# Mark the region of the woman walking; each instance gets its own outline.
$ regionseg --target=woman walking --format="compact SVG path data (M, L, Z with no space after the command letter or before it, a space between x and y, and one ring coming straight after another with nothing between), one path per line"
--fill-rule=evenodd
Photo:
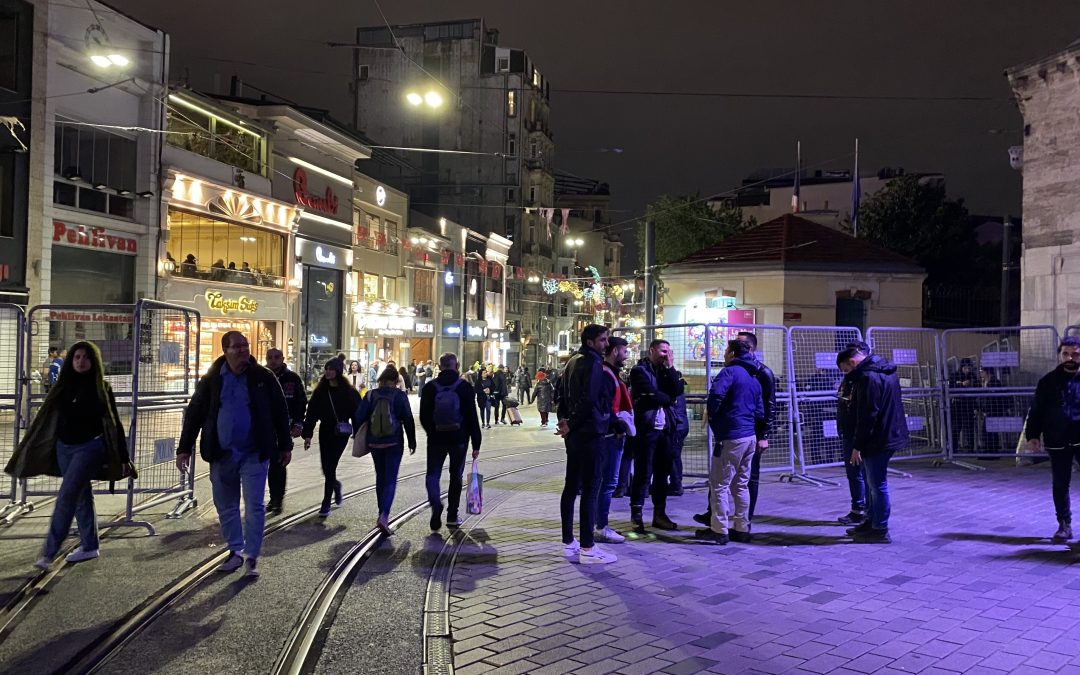
M361 392L365 387L365 376L358 361L354 360L349 362L346 378L351 386L359 392Z
M494 386L494 381L489 371L482 369L477 377L476 393L480 419L482 428L491 429L491 410L494 400L493 396Z
M63 362L57 382L53 385L5 471L19 479L43 475L63 477L46 540L36 567L47 571L69 531L74 517L77 521L81 546L66 557L70 563L90 560L99 557L99 541L91 480L116 481L137 475L129 459L126 439L112 390L104 378L100 352L92 342L78 342L68 350L70 357Z
M554 388L550 377L548 377L544 371L540 370L537 374L537 380L534 398L541 421L541 428L547 428L549 415L554 409Z
M414 454L417 446L415 424L407 394L398 388L399 372L390 365L378 377L376 389L371 389L362 400L353 417L353 427L357 430L366 423L367 444L372 458L376 475L376 494L379 513L376 524L383 534L389 537L392 533L388 524L389 513L395 496L397 478L404 451L405 436L407 436L410 455Z
M341 456L352 434L351 417L360 404L360 397L358 392L343 375L343 362L334 359L326 363L323 377L316 387L309 402L302 434L305 450L309 449L315 426L319 422L320 459L325 481L324 495L319 514L320 519L328 517L331 509L331 498L339 507L343 501L341 483L336 478L336 470Z

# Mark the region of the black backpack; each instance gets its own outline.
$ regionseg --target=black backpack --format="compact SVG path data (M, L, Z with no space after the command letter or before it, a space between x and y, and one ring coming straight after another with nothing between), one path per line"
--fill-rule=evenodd
M457 431L462 428L463 418L459 396L457 390L463 380L458 379L452 385L444 386L435 381L433 383L435 390L433 416L433 421L436 432Z

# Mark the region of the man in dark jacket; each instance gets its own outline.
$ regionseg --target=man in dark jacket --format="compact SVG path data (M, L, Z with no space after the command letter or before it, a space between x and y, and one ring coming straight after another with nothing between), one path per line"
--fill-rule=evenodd
M507 424L506 419L506 414L505 399L509 396L510 390L510 386L509 375L505 366L501 364L493 375L493 383L492 396L494 400L494 408L493 415L497 424Z
M581 331L581 349L568 361L559 382L558 432L564 439L567 454L566 475L560 505L564 555L583 564L603 564L616 562L616 556L594 545L594 527L602 457L602 438L612 429L614 382L604 371L603 356L608 344L608 329L602 325L590 324ZM573 534L574 505L579 487L581 492L580 517L580 542L575 540Z
M429 502L432 508L430 526L433 531L440 529L443 507L440 496L440 477L444 463L449 456L449 479L447 525L452 528L460 525L459 509L467 447L471 439L473 460L479 457L482 437L473 387L459 375L457 355L448 352L439 357L440 372L437 378L426 383L420 393L419 420L427 435L427 462L426 485Z
M247 338L237 330L223 334L221 343L225 354L214 362L200 381L185 413L181 435L177 449L176 465L182 472L186 470L197 438L201 432L200 455L209 463L213 495L223 536L227 541L232 554L218 569L224 572L234 571L246 563L246 575L258 577L257 560L261 547L265 522L264 496L269 462L279 462L287 466L291 460L292 446L288 406L275 375L251 357ZM245 514L242 526L239 507L241 493L245 503Z
M307 405L307 396L302 380L299 375L292 371L285 365L283 352L279 349L272 348L266 351L266 367L273 372L279 383L288 406L290 422L290 437L295 438L299 437L303 428L303 423ZM287 477L287 468L279 462L270 462L268 473L269 494L270 498L266 508L268 514L273 515L282 513Z
M671 444L676 422L671 410L676 399L685 393L681 373L673 367L673 356L670 344L664 339L655 339L650 344L648 354L630 371L629 382L634 411L636 434L629 444L633 457L633 473L630 500L632 522L639 533L644 531L643 509L646 493L650 491L653 505L652 526L665 530L675 530L678 526L666 515L666 503L672 468Z
M867 499L865 482L862 467L851 462L852 451L855 446L855 418L853 402L853 393L856 377L853 368L846 364L838 366L844 376L840 383L837 395L837 432L842 444L842 459L844 463L850 498L850 511L845 515L838 518L839 523L847 525L857 525L863 522L866 517ZM863 353L870 355L870 348L866 343L858 341L849 343L845 348L854 348Z
M761 388L756 376L760 367L751 354L748 342L730 339L725 354L725 366L716 376L711 384L707 402L708 421L713 433L713 458L710 470L710 508L712 516L709 529L699 530L696 535L722 545L730 541L750 542L749 493L750 468L757 446L757 430L764 419L764 409Z
M1050 455L1052 474L1052 494L1059 526L1052 538L1054 542L1063 542L1072 538L1070 492L1071 473L1074 462L1080 461L1080 338L1070 336L1062 339L1059 348L1059 366L1038 381L1033 402L1028 415L1025 432L1028 452L1039 452L1040 446Z
M887 479L888 464L893 453L907 446L909 435L896 366L881 356L867 353L858 346L850 346L837 355L837 365L844 372L850 371L853 380L851 410L854 432L850 463L862 467L868 498L868 518L854 528L848 530L857 543L891 543L888 527L891 508Z

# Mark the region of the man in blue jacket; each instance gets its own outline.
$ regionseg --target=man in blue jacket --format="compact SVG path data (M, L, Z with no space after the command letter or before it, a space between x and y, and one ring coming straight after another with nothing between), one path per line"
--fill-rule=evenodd
M892 543L888 528L891 506L887 477L888 464L893 453L907 446L909 435L896 366L880 355L866 353L861 346L853 345L840 352L837 357L837 364L841 371L849 374L852 380L849 416L853 431L850 464L861 466L867 491L868 517L861 523L848 531L857 543Z
M246 576L258 577L257 559L260 553L265 523L264 499L269 462L279 462L286 467L290 461L293 445L290 429L290 414L282 389L274 373L261 365L251 356L248 339L239 331L228 331L222 337L223 356L217 359L201 379L184 415L182 431L177 448L176 465L181 472L186 472L197 437L201 432L200 455L209 463L213 497L223 535L232 554L217 570L224 572L234 572L246 563ZM245 503L244 519L241 524L240 507L241 494Z
M710 528L698 531L696 536L722 545L730 541L750 542L749 485L752 461L757 448L757 429L765 418L762 390L757 378L758 366L752 355L749 343L738 340L730 340L725 355L725 366L712 382L707 400L708 420L714 436L713 460L710 472L710 503L711 517Z

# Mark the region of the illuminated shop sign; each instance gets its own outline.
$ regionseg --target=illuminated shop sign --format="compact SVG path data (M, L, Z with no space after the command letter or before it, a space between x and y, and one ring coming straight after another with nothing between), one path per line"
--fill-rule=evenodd
M415 323L415 332L423 334L434 334L434 324L430 323L420 322Z
M357 329L365 331L413 331L415 320L412 316L397 316L374 314L356 314L356 321Z
M332 215L337 213L339 202L338 197L328 185L321 196L309 192L307 172L302 168L297 168L293 175L293 184L294 196L296 203L310 209Z
M309 343L312 345L328 345L330 341L329 337L317 335L312 333L313 334L309 334Z
M315 257L318 262L331 265L335 265L337 261L335 254L331 250L324 251L322 246L317 246L315 250Z
M384 187L380 185L381 186L377 186L375 194L376 194L376 201L377 205L381 207L385 205L387 195L386 191Z
M254 314L258 309L259 303L255 300L246 296L241 296L231 297L225 296L222 292L214 290L207 290L204 295L208 307L212 310L221 312L223 314L235 313Z
M88 228L82 225L74 225L54 220L53 242L84 248L99 249L120 253L137 254L137 240L129 236L117 234L100 227L92 227Z

